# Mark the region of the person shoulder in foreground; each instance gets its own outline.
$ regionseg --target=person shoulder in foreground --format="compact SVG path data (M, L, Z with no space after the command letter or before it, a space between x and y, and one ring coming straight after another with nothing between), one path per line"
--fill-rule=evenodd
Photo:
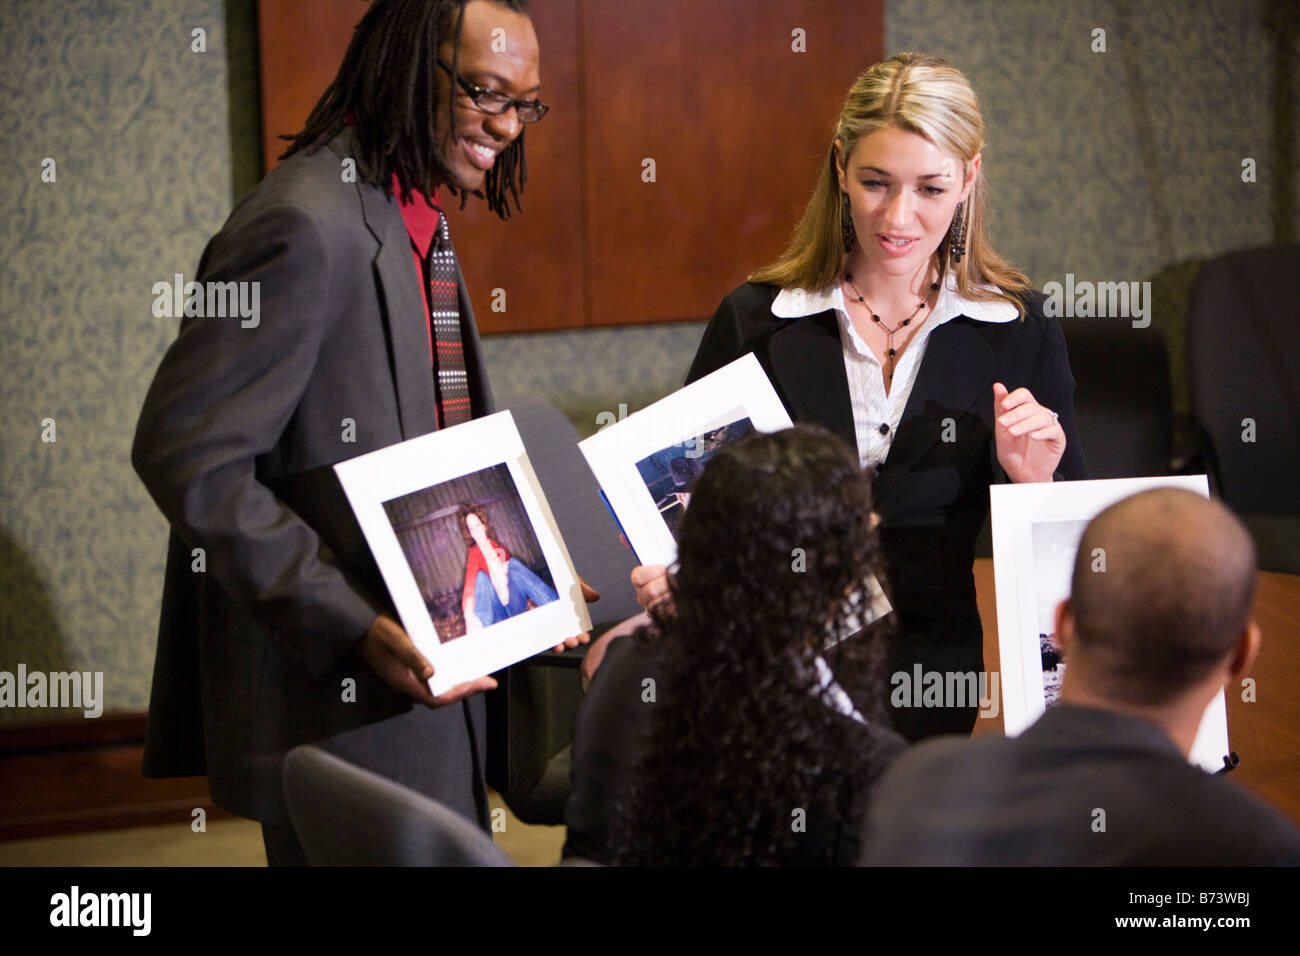
M973 741L943 738L922 744L900 759L883 778L864 828L864 865L1300 865L1300 830L1274 809L1225 776L1208 774L1187 761L1203 712L1222 687L1236 684L1251 668L1260 644L1260 630L1250 616L1255 582L1254 546L1244 527L1222 504L1172 487L1141 493L1104 510L1086 528L1074 566L1071 596L1056 609L1056 631L1068 664L1060 702L1016 739L993 735ZM1105 573L1090 570L1096 548L1106 551Z

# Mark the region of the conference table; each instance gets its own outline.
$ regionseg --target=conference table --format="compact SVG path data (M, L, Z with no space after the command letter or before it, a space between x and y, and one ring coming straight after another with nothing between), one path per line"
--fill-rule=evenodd
M1254 678L1254 701L1243 700L1243 688L1230 688L1226 696L1230 748L1238 755L1241 764L1231 772L1232 779L1256 792L1300 824L1300 575L1258 571L1254 614L1262 632L1261 651L1249 677ZM993 563L992 559L977 559L973 567L984 634L984 658L986 670L997 670L999 657ZM1000 710L998 716L977 719L974 734L1003 730Z

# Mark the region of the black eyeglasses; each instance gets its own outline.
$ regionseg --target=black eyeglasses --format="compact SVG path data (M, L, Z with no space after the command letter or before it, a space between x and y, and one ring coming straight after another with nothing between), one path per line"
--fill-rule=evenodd
M453 73L451 66L439 57L437 61L438 65L454 76L461 88L473 103L476 108L490 115L501 115L514 106L520 123L529 123L538 121L548 112L549 106L537 100L524 100L512 98L501 92L482 87L468 81L464 77Z

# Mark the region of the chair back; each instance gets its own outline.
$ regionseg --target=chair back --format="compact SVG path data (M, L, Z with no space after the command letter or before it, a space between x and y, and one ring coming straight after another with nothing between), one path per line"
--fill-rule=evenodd
M300 745L285 756L284 777L286 804L310 866L511 866L511 860L493 844L491 836L476 825L435 800L339 758L314 745Z
M1193 412L1208 432L1213 444L1221 496L1236 511L1274 515L1300 515L1300 346L1300 322L1296 318L1296 284L1300 269L1300 244L1229 253L1204 265L1194 285L1189 305L1188 330L1189 380Z

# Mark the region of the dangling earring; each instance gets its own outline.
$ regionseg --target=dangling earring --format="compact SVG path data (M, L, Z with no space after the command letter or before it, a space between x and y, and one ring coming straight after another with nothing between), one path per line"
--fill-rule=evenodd
M851 214L850 203L848 195L842 192L841 222L842 239L845 253L851 255L857 242Z
M950 251L953 264L959 264L966 251L966 244L967 224L964 214L964 204L959 202L950 230Z

